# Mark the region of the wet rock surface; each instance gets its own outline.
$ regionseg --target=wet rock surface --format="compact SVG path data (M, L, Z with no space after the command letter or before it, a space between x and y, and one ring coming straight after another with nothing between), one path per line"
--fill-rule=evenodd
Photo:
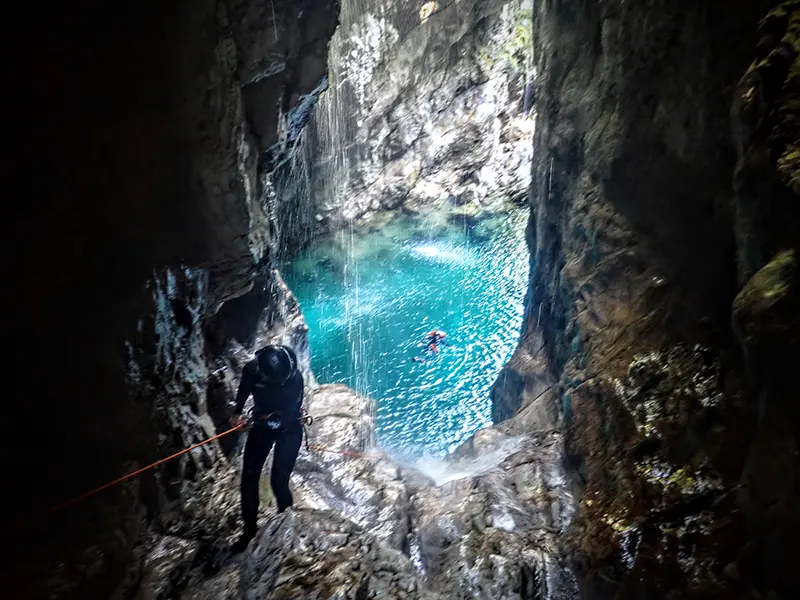
M793 366L800 358L800 297L798 293L797 258L800 254L800 204L798 200L798 111L800 91L798 81L800 1L779 2L761 21L754 60L736 88L733 115L737 165L734 183L740 290L733 303L733 326L745 355L748 376L753 386L752 400L758 411L755 434L747 458L738 499L750 527L747 543L742 547L733 566L742 580L759 579L759 591L791 597L800 594L794 566L786 557L793 552L800 529L797 482L800 417Z
M2 588L21 598L77 599L126 598L571 598L646 598L799 598L796 575L798 406L794 371L800 360L798 308L797 1L676 2L553 0L533 3L534 28L528 37L523 3L468 1L395 6L379 15L355 10L344 16L349 38L339 48L350 79L338 106L325 107L331 138L309 136L304 150L291 153L327 80L325 56L339 5L333 1L142 2L12 6L9 156L2 167L10 197L7 335L18 362L3 417L5 493ZM262 533L238 559L225 554L238 525L237 436L224 439L41 522L31 515L227 428L227 407L242 366L263 342L288 342L299 349L304 370L309 365L302 315L275 268L277 251L303 237L296 224L328 225L375 211L447 201L467 222L491 195L518 199L528 154L531 67L519 63L531 38L536 46L537 137L529 239L533 269L520 348L494 389L496 428L480 432L435 474L396 466L369 447L371 404L340 388L320 388L308 399L319 420L294 477L298 509L275 518L265 491ZM302 162L307 150L320 150L348 176L318 193L324 159ZM298 186L275 189L268 173L282 163ZM366 63L390 45L398 51ZM340 199L358 199L345 215Z
M314 424L308 428L308 449L304 448L298 459L294 480L298 496L298 506L331 511L351 521L398 551L407 547L409 525L408 492L400 474L400 469L370 443L374 434L374 402L359 396L347 387L340 385L326 385L315 389L308 399L308 411L314 418Z
M415 599L435 598L420 589L420 583L412 565L405 555L386 546L347 520L333 513L318 511L311 513L289 509L286 513L270 519L235 572L228 571L203 583L201 587L183 596L191 599L234 598L252 599L263 598L287 598L342 599L355 600L363 598Z
M597 2L536 2L533 37L537 52L537 124L529 238L533 269L520 347L493 389L494 417L529 414L528 428L549 422L563 431L565 457L578 505L572 524L559 543L575 569L582 598L725 598L794 597L799 592L785 557L798 523L786 483L796 479L796 411L781 399L796 397L785 366L797 360L797 315L793 273L798 237L797 191L792 180L796 91L792 66L796 63L796 2L691 3Z
M413 532L419 548L419 560L430 586L447 598L502 598L506 599L549 598L569 599L578 597L573 577L559 555L557 540L568 524L573 510L573 502L562 466L562 437L557 434L510 437L491 429L480 431L451 459L444 473L444 482L418 490L413 497Z
M524 202L529 182L533 128L532 105L531 15L528 3L515 0L429 2L422 8L416 4L381 0L365 6L355 0L343 0L341 25L331 44L331 93L324 96L305 134L304 145L278 177L280 209L294 226L286 236L289 250L320 231L338 230L352 221L378 220L385 210L414 211L433 206L450 206L454 217L470 218L490 210L503 210L504 201Z
M308 430L310 450L303 448L291 483L296 506L278 516L264 485L259 533L242 555L230 555L227 549L238 529L238 489L235 463L206 472L202 487L183 505L183 519L176 519L168 533L152 532L140 552L141 560L129 578L132 584L119 590L115 598L310 598L406 598L410 599L489 598L514 600L532 598L577 598L574 578L560 555L557 540L570 521L574 506L561 461L563 438L557 432L535 435L511 435L495 427L479 431L449 459L435 465L399 468L377 450L366 447L374 426L373 403L343 386L331 385L311 389L307 409L317 420Z
M141 564L128 576L132 583L119 589L114 598L278 598L291 597L328 598L424 598L414 566L403 551L408 533L408 495L397 468L377 451L365 449L374 429L373 403L342 386L311 386L306 403L307 411L317 419L308 430L308 447L302 449L291 483L296 507L276 516L266 467L261 482L260 532L243 554L230 556L229 548L240 528L238 477L240 445L232 451L230 461L217 461L186 494L171 521L163 517L159 527L151 532L143 544Z

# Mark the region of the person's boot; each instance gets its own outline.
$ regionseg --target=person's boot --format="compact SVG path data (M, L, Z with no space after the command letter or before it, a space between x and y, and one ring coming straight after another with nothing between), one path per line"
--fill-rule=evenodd
M250 542L255 536L257 531L257 527L248 527L246 526L237 541L232 545L231 550L232 554L237 554L245 550Z

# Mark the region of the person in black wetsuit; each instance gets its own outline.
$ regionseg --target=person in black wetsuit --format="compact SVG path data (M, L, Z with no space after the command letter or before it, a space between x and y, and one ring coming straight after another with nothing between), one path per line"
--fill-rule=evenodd
M264 463L274 444L274 452L270 482L280 514L294 503L288 483L302 443L303 431L301 420L304 384L303 377L297 367L297 357L290 347L269 345L259 350L254 360L245 365L236 398L232 421L234 425L244 424L241 414L245 403L252 393L254 400L253 423L245 445L241 486L241 503L244 526L243 533L232 549L236 552L242 551L256 534L259 499L258 485Z

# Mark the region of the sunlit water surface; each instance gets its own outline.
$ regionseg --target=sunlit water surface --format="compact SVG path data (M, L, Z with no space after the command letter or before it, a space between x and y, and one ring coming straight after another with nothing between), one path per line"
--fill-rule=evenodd
M452 450L475 430L490 424L490 387L515 347L520 330L528 269L528 255L524 239L526 211L513 209L509 214L469 223L464 219L433 214L423 219L403 217L370 232L345 232L321 241L284 268L285 278L299 300L308 324L314 374L321 383L343 383L377 400L377 443L403 460L440 456ZM425 334L434 328L447 331L449 344L422 364L412 358L420 355Z

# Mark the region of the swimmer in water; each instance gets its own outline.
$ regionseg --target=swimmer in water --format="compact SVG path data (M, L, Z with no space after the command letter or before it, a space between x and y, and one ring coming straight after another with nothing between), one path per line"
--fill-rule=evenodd
M425 348L423 351L423 356L418 356L413 358L414 362L418 362L423 363L427 360L424 355L430 355L438 353L440 345L447 345L446 337L447 335L443 330L433 330L427 334L424 344Z

